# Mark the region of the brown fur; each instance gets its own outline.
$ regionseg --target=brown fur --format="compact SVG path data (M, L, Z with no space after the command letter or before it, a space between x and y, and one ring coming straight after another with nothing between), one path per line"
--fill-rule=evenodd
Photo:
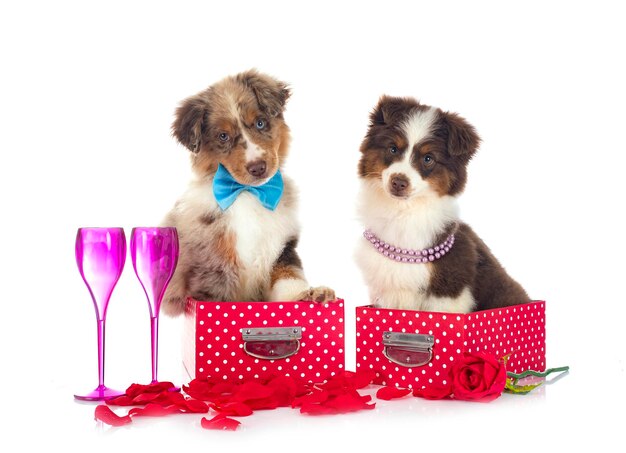
M202 230L191 234L179 234L180 254L176 272L180 275L179 279L173 278L172 283L177 283L182 287L168 287L164 301L164 309L169 314L176 314L183 309L186 295L191 296L199 300L214 300L221 301L236 300L239 295L239 270L235 248L235 239L232 233L228 232L223 222L216 220L210 224L203 223L201 218L198 228ZM165 224L177 224L176 219L167 218Z
M450 233L455 232L455 243L450 253L440 259L428 264L433 270L429 287L429 292L433 295L439 297L457 297L465 287L469 286L476 301L475 310L483 310L505 306L526 303L531 300L521 285L510 277L486 245L466 223L449 226L439 237L438 241L443 241Z
M294 238L285 244L285 246L274 267L271 274L271 283L272 285L277 281L281 279L290 279L303 278L301 261L295 249L297 245L297 239Z

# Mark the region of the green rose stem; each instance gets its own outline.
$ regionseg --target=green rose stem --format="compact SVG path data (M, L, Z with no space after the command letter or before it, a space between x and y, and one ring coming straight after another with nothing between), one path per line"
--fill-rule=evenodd
M511 372L507 372L507 376L517 381L518 380L530 376L545 378L549 375L556 372L565 372L569 371L569 366L562 366L564 367L550 368L543 372L540 372L532 370L527 370L519 374L516 374Z
M542 383L526 385L517 385L518 381L526 377L531 376L542 378L545 378L549 375L556 372L565 372L569 371L569 366L563 366L565 367L550 368L543 372L540 372L532 370L528 370L518 374L507 372L507 378L505 388L506 391L516 394L526 394L542 384Z

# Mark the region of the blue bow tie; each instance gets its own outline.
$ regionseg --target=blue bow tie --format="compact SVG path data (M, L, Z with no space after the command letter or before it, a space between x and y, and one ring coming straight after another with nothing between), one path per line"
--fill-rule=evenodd
M213 182L213 192L219 206L224 211L231 206L242 191L247 191L256 196L264 207L270 210L275 210L281 198L284 187L282 176L279 170L265 184L258 186L243 185L236 181L228 171L219 163Z

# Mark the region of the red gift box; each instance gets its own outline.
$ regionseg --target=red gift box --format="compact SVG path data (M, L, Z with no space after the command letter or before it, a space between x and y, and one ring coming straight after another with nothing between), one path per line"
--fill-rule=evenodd
M538 301L525 304L464 314L381 309L370 306L356 307L356 359L357 371L373 370L377 372L376 384L409 388L423 388L432 385L440 386L445 385L451 365L465 352L483 352L491 354L499 359L510 354L506 367L507 371L518 373L530 369L538 371L545 371L545 302Z
M322 382L343 370L345 357L344 348L344 304L342 300L322 304L302 301L294 302L211 302L188 299L185 314L183 363L191 379L211 377L232 381L243 381L255 378L265 379L274 376L291 376L317 383Z

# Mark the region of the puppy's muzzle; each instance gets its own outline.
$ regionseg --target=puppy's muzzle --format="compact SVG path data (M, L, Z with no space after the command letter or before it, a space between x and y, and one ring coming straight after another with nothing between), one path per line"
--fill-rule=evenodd
M262 160L258 160L260 161L255 161L250 163L246 165L246 169L250 175L258 179L262 178L266 176L267 166L266 162Z
M408 195L410 188L410 181L405 175L401 174L393 174L390 179L389 184L389 189L392 195L399 197L405 197Z

